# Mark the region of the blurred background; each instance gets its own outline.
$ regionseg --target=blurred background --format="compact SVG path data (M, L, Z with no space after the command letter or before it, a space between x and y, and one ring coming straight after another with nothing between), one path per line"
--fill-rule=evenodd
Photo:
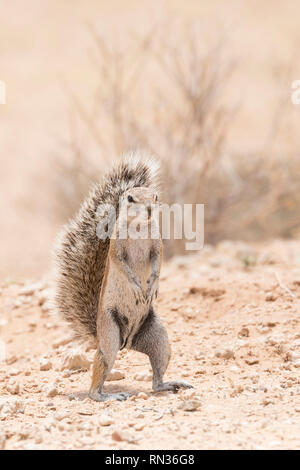
M6 83L6 105L0 105L1 212L0 275L29 278L46 272L50 264L50 248L58 229L76 210L93 182L98 180L111 162L125 151L136 148L152 152L161 159L163 166L164 197L167 202L205 203L205 241L213 244L225 239L254 241L275 238L300 238L300 145L299 136L300 108L291 103L291 83L300 77L300 33L299 22L300 6L298 0L209 0L167 0L160 2L140 0L11 0L1 3L0 28L0 79ZM170 256L183 250L182 244L168 243L166 255Z

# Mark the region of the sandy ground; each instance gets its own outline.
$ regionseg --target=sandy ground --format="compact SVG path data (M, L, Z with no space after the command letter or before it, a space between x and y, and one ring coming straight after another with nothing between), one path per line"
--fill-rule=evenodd
M167 373L167 379L182 379L192 383L195 389L169 393L154 394L151 390L149 363L146 356L130 351L123 350L116 359L114 376L121 379L107 382L106 389L112 391L130 391L132 395L128 401L122 402L95 403L86 396L90 381L90 371L70 369L75 366L89 367L94 352L89 346L69 343L70 331L47 307L47 281L15 283L11 281L2 283L0 299L0 338L5 343L7 361L0 366L0 447L8 449L87 449L91 448L116 449L267 449L300 448L300 333L299 329L300 271L300 243L275 241L264 246L251 246L240 243L223 242L216 248L207 247L199 254L174 260L163 268L160 294L156 307L169 331L173 354Z

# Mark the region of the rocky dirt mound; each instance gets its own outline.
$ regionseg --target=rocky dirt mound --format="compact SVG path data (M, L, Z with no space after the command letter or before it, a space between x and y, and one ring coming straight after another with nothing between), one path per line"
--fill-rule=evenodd
M193 384L194 389L170 393L154 394L151 390L151 370L146 356L127 350L120 352L106 389L112 391L130 391L132 395L127 402L94 403L87 396L90 380L90 367L94 352L93 346L71 342L71 333L61 320L51 313L47 304L48 290L47 281L17 283L7 280L0 285L0 342L2 356L6 351L6 362L2 361L0 371L0 448L13 449L83 449L96 448L119 449L178 449L219 448L260 449L300 448L300 243L275 241L263 246L251 246L240 243L223 242L215 249L207 246L200 254L175 259L164 266L159 297L156 307L168 329L172 345L173 356L166 376L170 379L183 379Z

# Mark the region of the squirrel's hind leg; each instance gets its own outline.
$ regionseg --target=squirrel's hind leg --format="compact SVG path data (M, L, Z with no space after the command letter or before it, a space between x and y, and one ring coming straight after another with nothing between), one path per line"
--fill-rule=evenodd
M98 349L95 356L93 366L92 381L90 390L89 394L90 398L96 401L101 402L113 399L120 401L125 400L129 397L129 394L123 392L111 394L102 392L102 389L104 382L109 372L107 362L106 362L103 354L100 349Z
M102 390L104 382L110 371L114 363L116 355L119 349L119 331L114 322L109 326L110 327L109 335L102 334L100 338L100 344L95 355L93 366L92 381L89 394L90 398L96 401L101 402L113 399L120 401L125 400L129 397L129 394L124 392L118 393L104 393Z
M147 318L140 329L135 336L132 342L132 349L147 354L149 357L153 372L153 390L158 392L161 391L170 391L177 392L179 388L192 388L192 386L186 382L181 381L163 382L163 377L169 363L171 352L167 333L166 329L154 312L151 306Z

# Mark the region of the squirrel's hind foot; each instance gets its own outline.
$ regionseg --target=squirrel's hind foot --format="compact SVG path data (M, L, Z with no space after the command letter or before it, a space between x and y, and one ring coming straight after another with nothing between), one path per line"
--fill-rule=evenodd
M173 391L175 394L181 388L193 388L193 386L188 383L184 381L172 381L170 382L166 382L159 385L154 388L154 392L171 391Z
M104 402L109 400L113 400L122 401L126 400L129 398L130 394L125 392L115 393L109 394L111 393L95 392L90 392L89 397L93 400L99 402Z

